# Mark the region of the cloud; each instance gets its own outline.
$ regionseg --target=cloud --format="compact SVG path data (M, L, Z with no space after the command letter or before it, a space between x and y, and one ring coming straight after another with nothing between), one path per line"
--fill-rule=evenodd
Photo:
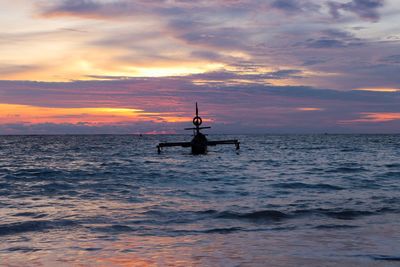
M201 80L204 85L207 81L213 83L218 82L222 85L227 84L231 84L235 82L239 85L244 83L249 84L255 84L260 83L265 85L269 83L268 80L273 80L296 79L302 79L302 70L294 69L287 69L285 70L281 70L266 72L247 73L246 70L229 71L225 70L209 72L208 73L194 74L187 77L189 79L193 81Z
M315 40L311 39L307 41L307 47L312 48L342 48L348 46L343 41L334 39L323 39Z
M363 123L378 123L396 121L400 121L400 113L386 113L388 112L372 113L367 112L363 113L360 113L360 118L356 119L348 120L341 121L340 123L346 124Z
M88 124L84 122L78 123L42 123L36 124L24 123L0 124L0 135L11 135L48 134L120 134L144 134L148 133L155 134L171 134L176 133L176 125L157 124L152 122L145 122L125 124L103 125L98 125ZM161 127L164 130L160 130Z
M167 4L163 1L151 1L139 0L135 1L123 0L108 1L92 0L57 0L50 3L43 3L37 6L41 16L49 18L56 17L78 17L87 19L106 20L122 20L127 17L140 17L142 18L150 14L157 14L161 16L176 16L182 13L181 3L180 5L178 1L176 5Z
M377 63L375 58L385 58L396 53L398 45L394 39L389 42L377 33L394 34L393 29L385 22L375 26L380 30L372 30L367 27L368 23L359 20L360 13L366 19L371 12L378 12L386 20L388 11L383 6L383 1L359 1L273 0L263 1L259 0L211 1L207 0L193 1L174 1L80 0L76 1L64 0L56 1L41 1L40 11L48 20L66 23L62 28L73 28L77 25L85 25L86 34L76 33L67 37L70 41L63 51L55 51L53 58L45 61L55 64L39 77L32 75L26 79L46 80L43 76L48 76L52 80L84 79L90 76L165 76L217 71L221 68L232 70L247 64L265 72L283 69L300 69L308 77L298 84L347 90L368 85L360 83L366 79L359 67ZM372 73L375 79L384 80L392 84L382 84L382 86L392 86L397 82L394 76L385 75L380 78ZM331 11L336 11L343 19L333 20L327 7L329 2L332 6ZM107 20L94 23L81 22L80 18L89 18ZM382 62L393 67L392 72L396 69L393 62ZM73 60L68 51L77 51ZM73 16L77 20L71 20L63 16ZM79 34L85 37L78 41ZM45 63L36 61L32 65ZM70 62L63 64L66 57ZM20 65L27 64L21 59ZM344 16L354 14L358 16ZM350 72L347 68L355 70Z
M0 65L0 75L11 75L23 73L38 70L42 68L42 67L38 65L12 65L9 64L5 65Z
M316 3L312 3L311 1L297 0L275 0L269 5L273 8L284 11L288 13L310 12L314 12L319 10L321 6L320 5Z
M299 107L301 108L297 108L297 110L302 111L320 111L324 110L322 108L308 107Z
M329 7L331 15L335 18L340 17L340 13L343 9L343 11L347 11L353 13L357 15L361 18L367 20L375 22L379 20L380 16L378 10L380 8L384 6L384 0L353 0L350 2L344 3L332 2L328 2Z
M7 25L7 15L1 19L4 26L0 33L0 78L0 101L4 103L57 108L116 108L139 109L155 114L150 120L157 121L159 126L178 125L171 122L164 124L161 115L191 117L195 100L202 103L207 116L226 129L235 130L251 129L255 131L301 129L321 130L326 129L355 130L352 125L338 126L339 121L360 119L363 113L398 113L399 93L352 91L358 88L397 88L400 82L399 43L393 24L396 20L395 0L379 1L336 0L328 1L306 0L221 0L177 1L139 0L135 1L121 0L46 0L36 1L20 0L27 8L16 17L13 11ZM66 113L47 123L63 122L84 123L88 128L92 118ZM36 4L41 16L30 13ZM320 108L314 112L306 112L300 108ZM396 121L390 126L380 126L376 129L388 129L395 126ZM8 1L6 7L14 6L13 1ZM372 26L369 22L380 21Z
M271 7L283 10L292 12L293 11L297 11L301 10L301 6L299 3L299 1L287 0L276 0L272 2Z
M342 48L356 46L360 46L364 45L368 42L356 37L351 33L347 31L340 30L331 28L329 28L313 34L317 37L315 38L310 38L305 41L305 46L309 48ZM296 45L302 45L301 41L300 43Z
M394 64L400 64L400 54L396 54L398 55L392 55L382 58L381 61L385 63Z
M62 11L61 10L67 13L69 12L74 13L79 13L94 12L100 9L102 5L97 2L90 0L65 0L67 1L62 1L59 5L54 7L47 12L51 13L53 12Z
M248 46L250 39L242 37L249 36L249 38L251 34L248 30L235 27L221 27L219 28L215 27L212 28L198 29L193 29L177 36L179 38L191 44L199 45L203 45L211 47L221 48L228 49L240 49ZM238 38L240 36L243 38Z
M67 16L71 16L102 19L111 18L118 14L124 14L126 15L132 12L132 5L130 5L128 1L119 1L106 3L102 3L98 1L92 0L59 0L49 4L45 4L39 5L41 12L42 16L47 17Z
M359 114L370 113L400 113L400 92L341 91L303 86L272 86L265 83L249 84L245 83L232 85L228 82L198 84L194 82L200 78L207 79L234 79L242 74L225 72L208 74L161 78L127 78L113 79L85 81L76 81L60 83L54 82L30 82L0 81L0 93L3 102L24 105L50 107L46 109L40 109L40 115L36 109L29 114L18 108L13 113L9 107L1 114L10 114L8 118L2 120L2 133L9 132L10 125L17 124L24 128L20 131L37 132L61 133L63 129L69 133L76 131L82 132L119 133L157 131L167 131L184 132L180 129L187 127L193 114L193 102L199 102L201 116L209 120L214 132L231 131L237 133L242 132L294 132L298 131L319 132L353 132L362 129L350 123L343 125L342 121L352 121L364 118ZM284 77L303 74L296 70L285 70L261 74L267 77ZM368 131L394 132L399 129L396 120L393 124L378 126ZM134 119L127 119L128 114L118 112L132 109L141 110ZM35 124L40 124L42 128L35 128Z

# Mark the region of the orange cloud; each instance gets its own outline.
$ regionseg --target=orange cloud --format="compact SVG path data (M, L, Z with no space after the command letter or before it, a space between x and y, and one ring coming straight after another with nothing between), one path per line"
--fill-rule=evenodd
M308 107L300 107L296 109L299 111L320 111L324 110L322 108Z
M74 124L84 122L89 125L108 124L127 122L149 121L154 122L170 122L174 123L191 121L191 118L183 116L178 113L152 113L139 109L106 107L86 108L70 108L48 107L43 107L26 105L4 104L0 104L0 124L17 123L28 123L32 124L39 123L70 123Z
M375 123L392 121L396 120L400 120L400 113L361 113L361 118L359 119L349 120L345 120L338 122L341 124L361 123Z
M379 92L400 92L400 89L394 88L360 88L355 90L362 91Z

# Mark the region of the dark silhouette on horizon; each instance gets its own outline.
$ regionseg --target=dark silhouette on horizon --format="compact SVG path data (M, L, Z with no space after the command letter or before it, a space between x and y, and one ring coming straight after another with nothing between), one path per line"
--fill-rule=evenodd
M185 128L185 130L193 130L193 134L194 136L191 142L182 142L160 143L157 146L158 153L161 153L161 147L171 147L176 146L187 147L191 147L191 151L193 155L203 154L207 154L207 146L212 146L230 144L235 144L237 151L240 147L240 142L236 139L231 140L209 141L208 140L205 135L200 132L201 129L208 129L212 127L200 127L202 123L202 119L198 113L198 106L196 101L196 114L192 121L195 127L191 128Z

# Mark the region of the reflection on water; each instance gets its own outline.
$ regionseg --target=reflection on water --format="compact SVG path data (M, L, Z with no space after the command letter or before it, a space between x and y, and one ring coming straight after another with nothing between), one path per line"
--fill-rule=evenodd
M188 151L173 148L158 156L154 148L160 138L156 136L60 136L0 137L0 266L53 266L398 266L400 259L400 198L399 194L400 162L400 135L289 135L285 136L239 136L245 141L239 154L229 147L214 148L205 156L191 156ZM171 141L183 137L163 136Z
M322 266L394 266L398 266L398 258L387 258L388 253L398 253L398 245L400 226L397 220L389 227L378 227L366 231L367 225L349 230L345 228L328 231L302 230L298 231L290 230L250 232L242 232L222 234L177 236L173 237L163 236L137 236L133 233L111 237L110 235L93 237L89 240L84 239L83 233L63 236L58 233L52 233L62 240L49 240L44 235L28 240L13 240L17 243L26 242L27 246L21 246L10 249L5 254L3 250L2 264L7 265L25 266L27 259L32 265L63 266L207 266L236 266L239 261L242 266ZM376 224L385 223L378 217L371 220L363 220L361 224ZM34 250L27 245L34 243L38 247ZM396 220L397 216L390 216L386 219ZM393 238L397 235L397 241Z

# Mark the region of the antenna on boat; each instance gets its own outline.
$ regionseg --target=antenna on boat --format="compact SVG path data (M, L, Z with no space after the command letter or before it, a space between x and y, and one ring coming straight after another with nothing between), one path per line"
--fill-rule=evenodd
M194 131L194 135L196 135L200 134L200 130L203 129L208 129L212 127L200 127L202 124L202 118L199 116L198 105L196 101L196 114L192 121L195 127L193 128L185 128L185 130L192 130Z

